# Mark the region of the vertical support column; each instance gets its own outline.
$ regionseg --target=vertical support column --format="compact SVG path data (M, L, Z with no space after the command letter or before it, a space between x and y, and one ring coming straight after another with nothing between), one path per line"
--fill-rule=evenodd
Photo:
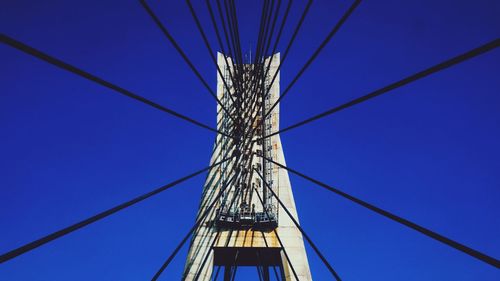
M240 259L236 260L232 250L243 249L242 253L246 253L249 248L259 249L266 248L282 249L274 232L264 232L251 228L241 231L232 232L236 229L215 229L212 224L203 223L193 235L187 260L184 275L185 281L210 281L213 277L213 270L214 264L221 265L220 270L224 270L224 280L231 280L238 264L258 265L259 276L264 280L270 280L269 267L275 265L267 260L268 256L256 257L257 261L249 261L247 256L242 255ZM286 281L311 281L312 279L301 233L280 206L276 205L269 192L261 193L267 189L263 183L259 188L265 206L272 211L277 218L277 226L276 231L279 235L281 242L289 257L290 263L281 252L280 279ZM262 84L256 85L257 95L260 99L256 103L261 106L261 110L256 109L249 115L262 117L259 125L262 137L279 130L279 104L266 120L265 116L267 108L279 98L279 73L271 89L265 89L269 87L265 79L257 82ZM299 221L287 170L275 167L268 161L264 161L259 157L254 155L256 164L262 163L262 167L258 168L294 218ZM201 213L214 194L219 190L220 184L226 180L225 165L210 172L206 181L199 212ZM262 155L285 165L285 159L279 135L275 135L261 142L262 148ZM218 105L218 128L226 132L239 124L224 120L224 114ZM223 100L225 105L230 107L228 98L225 94L223 79L230 78L218 76L217 91L218 97ZM218 160L216 155L223 155L227 149L222 141L218 146L221 136L217 136L214 155L210 161L211 165ZM272 77L277 70L280 62L280 54L275 54L263 62L271 60L271 65L268 76ZM248 201L249 206L260 206L261 202L250 194ZM222 70L226 72L223 55L218 53L218 63ZM238 96L234 105L243 106L242 100L243 96ZM216 219L216 211L207 217L207 222ZM221 207L228 193L216 207ZM292 265L298 278L295 278L291 270ZM215 241L215 234L220 230L220 236ZM269 90L269 98L265 99L264 94ZM256 67L262 67L260 60ZM236 179L235 185L243 179ZM265 211L252 208L256 212ZM223 261L230 257L231 261ZM255 183L262 183L256 179ZM217 253L212 249L219 249ZM255 178L261 178L255 174Z

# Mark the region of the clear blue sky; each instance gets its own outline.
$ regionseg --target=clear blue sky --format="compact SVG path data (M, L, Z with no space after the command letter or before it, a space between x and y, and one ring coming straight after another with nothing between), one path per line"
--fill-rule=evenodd
M289 166L495 257L500 258L500 49L489 53L368 102L281 136ZM129 99L0 44L0 249L2 253L208 165L214 134ZM290 125L309 116L380 87L500 36L500 2L495 0L459 1L381 1L364 1L281 104L282 126ZM45 1L3 0L0 5L0 31L171 108L215 126L216 104L136 1ZM1 281L114 280L149 280L194 222L204 177L200 176L142 203L1 265ZM290 176L302 224L344 280L438 280L489 281L500 280L500 271L321 189L295 176ZM351 2L322 0L315 3L281 73L281 88L285 87ZM151 1L152 6L214 89L217 74L197 32L184 1ZM238 1L243 49L255 48L258 6L249 6L250 1ZM314 280L330 280L329 274L314 253L307 249ZM177 280L181 273L187 249L182 250L161 280ZM304 1L295 1L292 19L295 24ZM255 270L244 271L248 280L256 280ZM203 23L208 23L207 12L201 12ZM203 1L192 1L201 10ZM290 27L284 38L290 38Z

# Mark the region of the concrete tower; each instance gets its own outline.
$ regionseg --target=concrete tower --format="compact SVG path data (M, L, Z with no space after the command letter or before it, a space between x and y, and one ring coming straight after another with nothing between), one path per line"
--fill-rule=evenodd
M224 77L218 75L217 96L227 111L219 105L217 109L217 130L233 136L250 136L249 132L254 132L253 138L241 143L221 134L217 135L210 164L216 163L230 156L235 157L208 172L197 217L204 220L193 234L183 276L184 280L211 280L217 275L219 279L230 280L239 266L256 266L263 280L269 280L269 269L277 270L282 280L312 280L302 235L278 203L270 189L276 194L298 222L298 217L290 182L287 171L262 159L261 155L286 165L279 134L259 141L263 135L268 135L279 130L279 104L261 125L263 115L259 105L263 105L267 111L279 96L279 72L264 102L261 94L255 94L259 89L244 90L238 97L231 78L238 74L243 84L251 85L251 71L255 69L252 64L237 65L233 70L231 58L218 53L218 64ZM264 80L260 93L265 92L278 68L280 58L279 53L266 59L262 64L266 66L270 63L269 71ZM238 112L242 119L230 118L229 113ZM214 207L210 209L211 202L215 202ZM224 80L230 88L228 92ZM226 59L230 66L226 67Z

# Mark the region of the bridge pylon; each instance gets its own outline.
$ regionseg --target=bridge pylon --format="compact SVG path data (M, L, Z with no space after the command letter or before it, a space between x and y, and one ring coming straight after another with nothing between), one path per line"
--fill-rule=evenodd
M210 165L232 156L230 161L225 162L209 172L204 185L197 220L203 220L194 233L190 245L182 280L233 280L237 274L238 267L247 266L256 267L259 277L263 280L312 280L302 234L284 210L283 205L298 222L298 217L288 172L266 160L266 158L286 165L281 142L279 135L264 137L279 130L279 103L270 114L265 114L279 98L279 72L280 54L278 53L259 62L238 65L229 57L218 52L217 61L220 72L217 76L217 97L221 102L217 107L217 129L227 135L218 134L214 145ZM276 73L275 81L271 83Z

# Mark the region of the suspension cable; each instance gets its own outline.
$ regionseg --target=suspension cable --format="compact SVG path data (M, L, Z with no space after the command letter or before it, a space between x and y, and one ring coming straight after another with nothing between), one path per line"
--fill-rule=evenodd
M155 274L152 279L152 281L157 280L170 263L174 258L182 247L184 245L191 235L203 221L209 212L214 206L218 200L224 192L226 187L235 179L238 174L239 173L235 173L232 177L220 190L218 194L211 203L206 209L199 217L189 231L184 237L171 254L168 258L162 265L158 271Z
M444 244L456 249L492 266L500 269L500 261L494 258L469 247L453 240L415 223L373 205L346 193L334 187L328 185L322 182L286 166L276 162L271 159L267 160L282 168L322 187L355 203L403 225L419 232Z
M217 8L222 27L223 27L223 31L229 54L231 57L231 62L235 79L237 80L239 85L241 85L242 84L240 74L236 66L236 54L235 47L231 45L230 40L230 35L228 31L228 27L226 26L226 22L224 14L222 10L221 4L219 0L217 0L216 3ZM228 25L229 27L229 22Z
M328 261L323 255L320 251L319 249L303 229L298 222L290 212L288 209L277 195L272 189L266 181L264 181L264 177L260 174L260 172L256 170L260 178L263 179L264 184L266 187L276 199L292 221L309 243L318 256L322 261L337 281L341 281L340 277L333 268ZM275 162L269 159L268 160L268 161L273 162Z
M194 20L198 30L201 36L209 54L209 55L217 69L219 75L223 83L226 88L227 92L230 92L230 89L225 79L214 55L214 53L211 47L207 37L205 33L197 15L192 5L190 0L186 0L186 2L189 8L191 14ZM229 97L231 99L232 103L236 103L230 94Z
M195 125L203 128L232 138L231 136L219 131L218 130L198 121L184 115L166 107L156 103L143 97L94 75L81 69L62 61L39 50L25 44L15 39L4 34L0 34L0 42L1 42L27 54L60 68L103 86L123 95L143 103L159 110L189 122Z
M287 253L283 244L280 238L276 229L273 229L274 233L275 234L280 245L282 249L285 256L294 276L297 281L300 281L298 277L295 269L289 257L288 253ZM267 218L271 218L266 207L265 206L263 200L260 195L257 189L254 186L255 193L256 193L258 198L262 205L266 216Z
M34 241L3 254L0 257L0 263L8 261L18 256L28 252L36 248L70 233L102 219L133 205L162 192L172 187L213 168L232 158L232 157L216 163L165 185L121 204L74 224L59 230Z
M184 237L168 258L162 265L153 277L152 280L157 280L173 259L192 234L199 226L219 199L224 193L227 187L233 180L237 178L241 171L242 170L238 167L238 163L242 155L240 154L236 156L236 160L231 169L230 173L234 173L230 180L223 185L217 195L212 201L210 205L200 214L195 223L190 230ZM253 147L254 143L249 141L250 142L242 143L238 144L248 149L248 146ZM231 205L233 203L236 197L236 196L232 199ZM230 150L236 145L233 144Z
M290 90L293 86L303 74L310 65L317 57L322 50L329 42L351 15L361 2L361 0L355 0L348 10L344 14L320 45L306 63L297 74L285 89L282 94L275 102L271 107L266 114L267 117L280 101L288 94Z
M239 92L242 93L243 91L240 84L236 82L235 78L230 68L229 63L227 58L227 54L224 47L220 33L219 29L217 26L217 22L216 22L214 13L209 0L206 0L206 5L209 12L211 22L215 32L218 44L223 56L225 62L226 68L228 71L229 75L234 87L239 89Z
M265 137L270 137L290 130L299 127L327 116L363 102L387 93L391 91L443 70L444 70L453 66L500 47L500 39L495 39L489 42L457 56L423 70L384 87L378 89L370 93L352 100L339 106L334 107L328 110L278 131L271 134Z
M264 98L268 96L276 79L278 74L279 74L280 70L286 59L296 38L309 11L313 1L309 0L305 7L300 19L295 28L291 38L288 43L283 56L276 70L273 75L273 76L264 96ZM261 110L261 106L259 105L258 110L260 111ZM259 139L255 141L257 141L263 139L261 138ZM264 120L259 121L264 123ZM273 134L266 136L268 137L272 135ZM255 128L252 130L255 131Z
M193 281L197 281L198 280L201 273L215 244L217 241L221 232L218 229L216 233L216 234L209 248L205 254L205 255L200 266L195 275ZM187 276L185 276L181 279L184 280L185 280ZM187 271L186 272L187 274Z
M216 272L215 277L214 275L213 281L216 281L220 272L221 266L218 266Z
M190 60L182 49L178 44L166 27L162 24L160 20L149 6L145 0L140 0L140 2L144 8L153 20L158 27L171 43L184 60L188 65L193 72L202 83L209 93L217 102L224 110L230 118L234 120L234 118L227 109L218 98L214 91L210 87L208 84L194 65Z
M296 38L309 11L312 4L313 0L309 0L301 16L301 17L294 30L294 32L286 48L283 56L279 65L278 66L276 71L272 78L268 89L265 96L267 96L275 81L276 77L285 61L288 56L290 50Z

